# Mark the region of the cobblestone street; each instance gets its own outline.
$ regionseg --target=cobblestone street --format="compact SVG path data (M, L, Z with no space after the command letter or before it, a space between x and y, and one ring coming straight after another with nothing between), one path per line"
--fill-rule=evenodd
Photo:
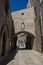
M40 53L33 50L19 50L13 60L12 60L6 65L43 65L43 55L40 54Z

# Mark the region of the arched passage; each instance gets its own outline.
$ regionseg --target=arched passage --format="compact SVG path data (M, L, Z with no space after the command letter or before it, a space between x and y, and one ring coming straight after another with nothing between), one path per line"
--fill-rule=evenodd
M34 40L34 35L28 32L24 31L16 33L17 38L16 42L17 40L16 46L20 49L32 49L33 48ZM23 46L25 47L20 47L20 45ZM25 45L24 46L24 44L25 44Z

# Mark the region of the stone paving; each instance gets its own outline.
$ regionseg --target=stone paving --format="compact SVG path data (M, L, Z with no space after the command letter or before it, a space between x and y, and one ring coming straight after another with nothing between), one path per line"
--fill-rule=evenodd
M43 55L40 55L42 54L33 50L19 50L18 52L12 61L7 64L8 65L43 65Z

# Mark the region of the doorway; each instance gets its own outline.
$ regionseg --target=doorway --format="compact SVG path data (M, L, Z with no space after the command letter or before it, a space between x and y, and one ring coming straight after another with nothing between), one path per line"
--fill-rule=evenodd
M31 37L28 35L27 34L26 41L26 49L32 49L32 42L31 44L32 40Z
M4 56L6 51L6 33L4 31L3 36L2 47L2 51L1 56Z

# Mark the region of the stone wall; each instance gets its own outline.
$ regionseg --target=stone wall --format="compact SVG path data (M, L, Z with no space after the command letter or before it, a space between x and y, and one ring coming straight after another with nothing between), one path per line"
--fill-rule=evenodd
M5 3L5 0L4 1L0 0L0 57L2 57L5 56L11 50L10 42L11 42L11 39L12 37L11 37L11 34L13 36L14 31L13 31L13 26L12 25L14 24L12 23L11 13L10 12L6 13L5 7L6 7L6 5L8 5L8 3ZM5 38L6 35L6 39L5 39L6 40L6 42L3 41L4 38ZM2 52L3 54L5 53L5 55L1 56ZM3 51L3 46L6 49ZM4 35L5 34L5 36ZM4 38L3 37L4 36ZM8 1L8 0L7 1ZM9 10L8 11L9 11ZM4 44L5 43L5 44ZM4 45L3 44L4 44ZM13 45L13 44L12 44ZM13 48L13 47L12 47Z
M41 52L42 48L41 47L41 34L40 21L40 0L32 0L33 5L35 8L36 17L35 22L35 29L36 37L34 41L35 43L34 42L35 46L34 48L36 48L34 49Z
M33 7L31 8L26 9L16 12L12 13L12 18L14 22L14 26L15 32L16 33L24 31L26 31L34 35L35 37L35 25L34 21L35 19L34 8ZM24 22L25 28L24 30L21 29L21 25L23 21ZM24 15L21 14L24 13Z
M28 25L29 22L29 25L30 26L28 30L28 27L26 28L27 30L24 31L27 31L33 34L35 33L36 34L36 37L34 38L34 45L33 48L35 50L40 52L42 51L42 41L41 41L42 39L41 39L41 33L43 31L43 27L41 32L41 26L43 26L43 25L40 26L40 23L41 21L40 21L40 0L31 0L32 5L30 4L31 6L27 5L28 6L27 9L28 9L28 7L31 8L33 6L35 8L36 19L34 19L34 21L33 20L32 18L29 18L30 15L28 15L28 18L26 14L26 18L22 20L21 20L24 17L21 15L22 12L24 13L24 11L19 11L20 12L12 13L12 17L14 21L14 25L15 27L14 28L15 28L15 31L16 33L21 30L19 23L21 24L20 22L22 22L23 21L24 23ZM30 28L31 28L31 31L30 31ZM30 13L29 10L28 11ZM28 23L26 21L28 21ZM27 14L26 12L25 13ZM25 16L25 14L24 15ZM17 22L19 22L17 23ZM33 24L31 25L31 24ZM33 25L33 27L32 26ZM18 27L19 26L19 28ZM29 1L30 1L30 0ZM29 3L28 3L29 4ZM21 17L22 16L22 17ZM24 22L25 21L25 22ZM25 22L26 22L26 23ZM34 22L34 23L33 22ZM30 25L31 25L31 26Z
M42 46L42 52L43 50L43 1L41 1L40 6L40 14L41 26L41 34Z
M33 37L36 37L35 28L35 21L36 15L35 17L34 7L30 7L32 8L28 8L23 10L17 11L12 13L12 18L14 22L14 26L15 32L16 34L20 32L22 32L23 34L23 32L27 34L31 37L32 37L31 44L32 42L32 49L34 46L34 41ZM25 26L25 27L22 31L21 27L21 23L24 22ZM23 12L24 15L22 15ZM26 33L27 32L29 33Z

